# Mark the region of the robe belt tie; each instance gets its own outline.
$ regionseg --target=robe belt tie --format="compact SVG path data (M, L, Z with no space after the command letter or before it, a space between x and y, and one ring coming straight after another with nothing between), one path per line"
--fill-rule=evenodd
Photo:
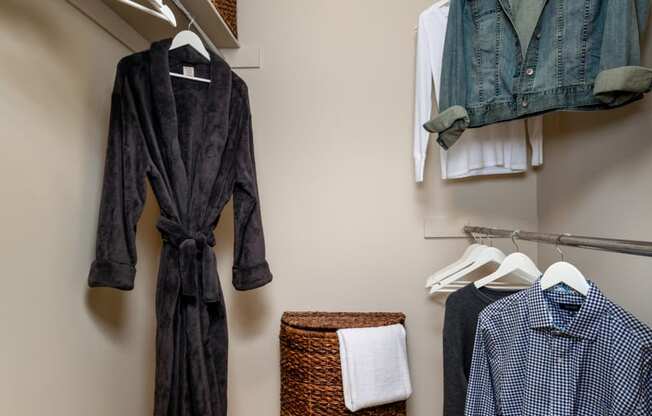
M168 243L177 248L179 252L178 264L181 277L181 288L183 295L199 299L200 295L203 301L207 303L219 301L219 279L216 267L215 256L212 249L215 245L215 239L212 231L200 231L192 233L188 232L185 227L174 221L161 217L157 223L157 227L163 237L163 241Z

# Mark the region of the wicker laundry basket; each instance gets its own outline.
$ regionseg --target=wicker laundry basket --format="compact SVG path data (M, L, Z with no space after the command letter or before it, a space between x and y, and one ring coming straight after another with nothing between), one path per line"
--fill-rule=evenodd
M353 413L346 409L343 396L338 337L336 333L336 329L384 326L404 323L405 315L401 313L333 313L311 312L285 312L282 318L280 334L281 358L281 416L338 416L342 415L379 416L389 416L406 415L406 402L400 402L363 410Z
M237 0L212 0L212 2L225 22L236 38L238 38L237 17Z

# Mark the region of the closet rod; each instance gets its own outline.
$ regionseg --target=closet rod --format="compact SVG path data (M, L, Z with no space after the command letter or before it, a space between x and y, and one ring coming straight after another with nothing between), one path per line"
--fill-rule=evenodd
M464 226L464 232L468 234L474 234L485 235L491 237L504 237L555 245L582 248L642 256L652 257L652 242L648 241L637 241L594 237L580 236L568 234L555 234L493 228L488 227L470 226Z

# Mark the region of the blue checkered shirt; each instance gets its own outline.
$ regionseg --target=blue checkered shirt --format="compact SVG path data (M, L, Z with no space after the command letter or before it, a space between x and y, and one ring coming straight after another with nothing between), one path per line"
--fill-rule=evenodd
M465 416L572 416L652 416L652 329L603 296L593 282L586 298L561 286L544 292L537 281L531 288L493 303L481 313L478 324L465 412Z

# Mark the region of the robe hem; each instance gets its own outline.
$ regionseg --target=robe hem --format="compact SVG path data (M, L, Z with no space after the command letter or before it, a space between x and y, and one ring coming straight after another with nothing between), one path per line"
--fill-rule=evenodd
M255 289L265 285L272 281L273 277L270 270L267 262L266 261L256 266L243 268L239 267L233 267L233 284L236 290L243 291Z
M92 288L99 287L108 287L123 290L132 290L134 287L134 282L136 270L134 266L128 264L115 262L107 260L95 260L91 266L88 278L88 286Z

